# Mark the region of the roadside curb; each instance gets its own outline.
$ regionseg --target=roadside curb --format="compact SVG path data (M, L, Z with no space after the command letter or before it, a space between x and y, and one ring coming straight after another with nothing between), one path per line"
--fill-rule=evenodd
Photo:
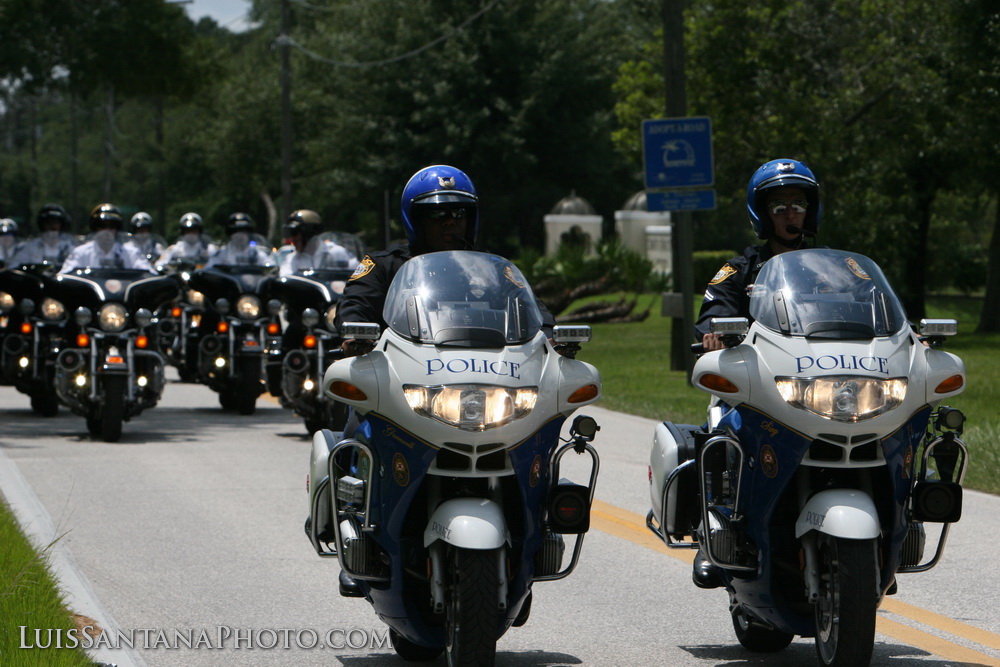
M59 537L51 517L12 459L0 447L0 493L8 503L22 530L37 551L47 550L47 563L52 575L58 583L66 605L71 611L94 619L110 638L117 635L119 626L99 601L88 580L78 567L69 548ZM132 650L123 646L117 650L103 647L99 647L88 652L89 656L99 664L114 665L118 667L145 667L146 663Z

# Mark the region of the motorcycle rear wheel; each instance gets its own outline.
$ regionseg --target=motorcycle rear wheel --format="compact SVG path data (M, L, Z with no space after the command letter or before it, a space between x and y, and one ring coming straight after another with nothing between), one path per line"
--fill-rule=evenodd
M828 667L844 667L870 664L873 651L877 608L877 554L875 540L852 540L820 534L817 542L821 587L820 597L815 609L816 638L815 643L820 663Z
M499 622L498 599L499 591L498 550L476 550L453 548L449 559L452 567L447 606L446 643L447 662L450 667L464 667L476 665L494 665Z
M443 647L435 648L422 646L409 641L394 630L390 629L389 634L392 645L395 651L403 660L410 661L428 661L433 660L440 656L444 649Z
M731 612L733 625L737 638L742 646L753 652L762 653L774 653L785 649L794 638L793 634L770 628L752 622L743 611L740 606L736 606Z

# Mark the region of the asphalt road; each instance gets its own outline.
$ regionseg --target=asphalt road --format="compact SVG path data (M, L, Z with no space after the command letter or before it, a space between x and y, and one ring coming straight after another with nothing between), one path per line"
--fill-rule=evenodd
M267 397L259 398L257 413L246 418L220 409L214 393L201 386L171 382L160 405L125 425L121 442L110 444L89 438L83 419L63 410L51 420L33 416L26 396L0 386L0 488L36 541L46 544L61 536L50 552L72 609L99 622L119 650L101 644L92 653L96 660L126 665L398 665L382 624L365 600L340 598L336 590L337 561L318 558L301 530L307 510L306 476L310 444L301 421ZM643 527L648 505L647 463L654 422L589 407L603 428L594 443L602 457L593 519L578 569L565 580L536 584L532 614L526 626L512 629L498 643L497 665L540 667L554 665L815 665L813 640L799 639L778 655L760 656L744 651L733 635L724 591L701 591L690 584L690 551L668 550ZM996 582L995 520L1000 513L1000 498L968 492L963 520L954 527L942 563L928 573L901 575L900 590L880 610L873 665L1000 665L1000 587ZM30 645L38 645L30 621L0 619ZM576 463L566 461L563 472L581 474Z

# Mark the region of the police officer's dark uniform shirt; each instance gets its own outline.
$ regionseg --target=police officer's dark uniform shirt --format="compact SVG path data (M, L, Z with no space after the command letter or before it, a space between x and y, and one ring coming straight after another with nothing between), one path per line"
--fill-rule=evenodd
M774 253L768 244L746 247L742 256L734 258L725 263L708 284L695 327L696 338L700 341L704 334L709 333L710 321L713 317L749 317L749 297L746 287L754 283L764 263L773 257Z
M377 322L384 328L383 311L388 290L393 278L404 263L412 257L408 246L396 245L382 251L366 254L348 281L338 304L335 322L338 329L346 322Z
M408 245L396 245L382 251L367 254L347 282L338 306L335 322L338 329L346 322L377 322L384 330L387 326L383 318L383 311L388 290L394 277L402 265L413 256ZM555 319L542 302L535 299L542 314L542 329L550 338Z

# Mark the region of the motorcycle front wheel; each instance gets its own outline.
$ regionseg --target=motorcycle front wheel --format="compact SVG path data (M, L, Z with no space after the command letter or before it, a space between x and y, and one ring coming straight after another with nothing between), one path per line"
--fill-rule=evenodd
M100 437L106 442L116 442L120 439L124 417L126 384L127 378L123 376L113 376L105 378L102 384L102 390L104 394L104 402L101 409L99 421L100 427Z
M451 582L447 604L446 649L448 665L452 667L480 665L494 665L498 637L497 630L499 623L498 599L499 593L498 550L475 550L454 548L451 553Z
M852 540L820 534L817 542L821 587L820 597L815 607L816 647L821 664L830 667L851 667L870 664L874 642L877 607L877 552L875 540Z

